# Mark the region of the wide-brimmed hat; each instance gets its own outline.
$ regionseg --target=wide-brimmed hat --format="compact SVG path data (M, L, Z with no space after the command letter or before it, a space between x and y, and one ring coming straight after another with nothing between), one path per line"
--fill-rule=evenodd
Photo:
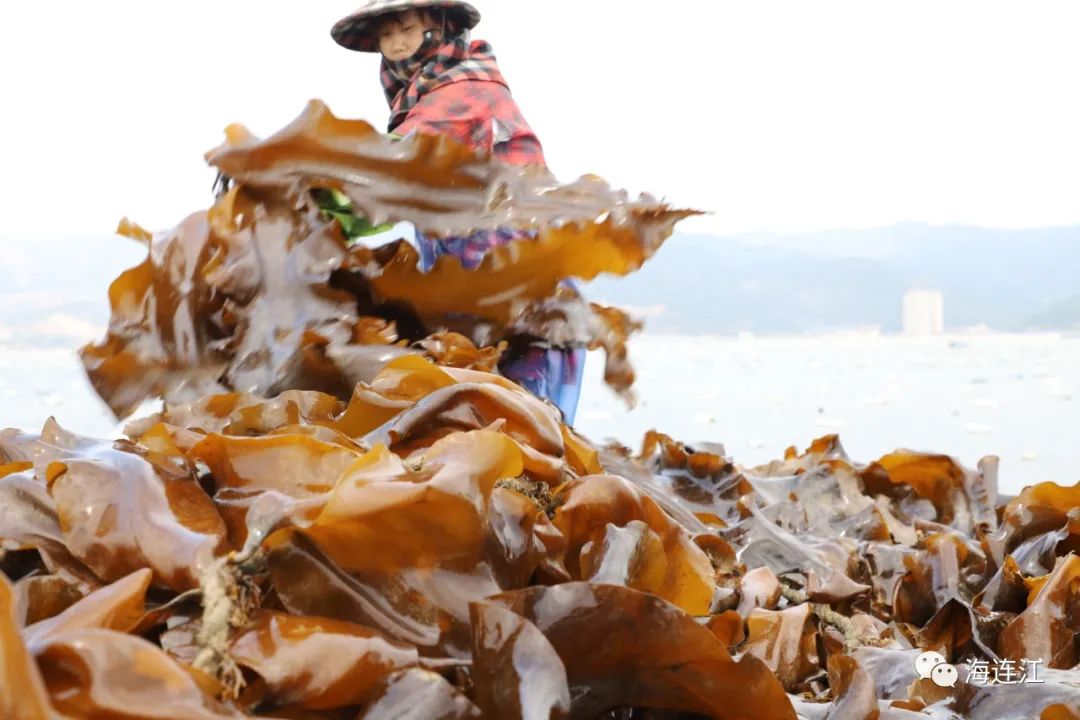
M375 33L376 22L379 16L389 13L411 10L432 9L445 9L458 30L476 27L480 20L480 13L473 5L459 0L367 0L358 10L336 23L331 30L331 35L338 44L350 50L365 52L378 52L378 39Z

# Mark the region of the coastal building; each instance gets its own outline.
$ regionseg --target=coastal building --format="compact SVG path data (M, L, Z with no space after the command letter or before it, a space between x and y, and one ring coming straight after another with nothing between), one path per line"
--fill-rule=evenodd
M944 302L942 293L934 290L913 290L906 293L903 298L902 309L902 325L904 334L914 336L940 335L944 330Z

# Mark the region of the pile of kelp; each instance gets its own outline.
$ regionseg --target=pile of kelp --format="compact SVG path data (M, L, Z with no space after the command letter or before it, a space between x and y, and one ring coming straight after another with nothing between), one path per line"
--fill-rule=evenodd
M561 187L540 172L509 169L435 139L387 142L364 124L340 121L315 103L295 124L264 142L236 129L210 159L232 182L211 210L154 239L129 224L124 232L148 242L148 260L113 283L110 335L82 354L94 386L121 416L153 396L167 400L161 412L131 422L122 441L83 438L48 420L40 434L0 432L0 718L47 718L541 719L674 720L681 718L949 718L1075 720L1080 716L1080 488L1040 484L1001 505L993 459L970 471L944 456L897 452L865 465L851 461L833 436L763 467L738 467L715 446L691 447L651 432L639 451L593 444L563 423L557 409L497 374L502 355L524 342L605 348L611 385L627 393L633 380L624 344L635 323L558 286L561 279L632 271L656 251L682 213L646 198L631 202L593 178ZM429 232L457 234L504 226L535 230L467 271L450 258L419 274L413 249L402 242L374 249L347 245L339 224L310 199L319 189L344 193L367 223L408 220ZM979 683L973 667L1038 659L1026 682ZM928 649L959 668L956 686L943 687L917 674L915 658Z

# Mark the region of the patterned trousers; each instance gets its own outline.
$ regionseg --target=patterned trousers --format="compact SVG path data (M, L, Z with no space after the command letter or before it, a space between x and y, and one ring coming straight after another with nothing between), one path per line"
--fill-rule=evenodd
M500 367L502 374L530 391L536 396L549 400L561 410L565 424L571 425L574 421L581 390L586 352L585 348L546 348L532 345L523 353L504 360ZM478 232L470 237L430 238L417 231L416 239L421 255L421 269L426 272L434 265L436 259L443 255L454 255L460 259L464 267L472 269L478 266L486 252L493 248L529 235L518 231Z

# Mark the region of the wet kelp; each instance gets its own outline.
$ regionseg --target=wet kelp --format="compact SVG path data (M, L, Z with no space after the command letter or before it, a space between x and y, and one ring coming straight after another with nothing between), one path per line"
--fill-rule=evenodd
M495 374L437 366L432 360L409 356L394 360L347 402L313 391L291 391L270 399L232 393L172 407L129 426L130 437L110 444L79 437L50 422L39 436L6 431L0 438L6 498L3 527L4 689L25 688L26 717L46 716L42 707L76 717L170 717L731 718L998 718L1067 717L1080 700L1080 558L1073 549L1077 488L1039 484L985 515L977 509L996 493L993 463L971 472L946 457L906 453L863 465L848 460L835 437L763 467L741 467L718 453L652 433L638 454L619 447L595 448L560 423L555 409ZM945 689L917 676L914 659L923 650L937 651L960 671L957 686ZM1038 660L1024 683L980 683L977 666Z
M561 281L634 271L659 248L677 221L694 213L673 209L646 196L633 201L592 176L563 186L541 169L520 169L482 157L438 137L420 137L404 142L390 140L363 122L338 119L320 102L313 102L293 124L263 141L239 127L229 127L226 143L207 154L208 162L231 178L231 188L208 211L192 214L172 232L156 237L126 221L119 231L149 246L147 260L120 276L109 289L112 317L107 338L81 351L92 384L118 416L129 415L145 398L161 396L183 402L226 389L271 396L287 389L318 390L347 398L357 382L370 381L387 359L406 353L450 353L460 362L473 353L479 363L493 360L474 348L516 347L531 342L586 346L607 351L609 383L629 397L633 377L625 352L626 336L638 326L619 311L590 304ZM407 220L428 235L465 235L506 227L534 235L494 250L476 270L465 269L455 257L442 257L429 273L418 270L416 249L402 241L375 249L346 243L339 221L323 213L313 195L327 189L345 195L360 214L377 224ZM442 332L443 344L424 339Z
M717 446L690 446L651 431L639 450L594 444L564 424L557 410L497 373L503 352L525 340L608 348L610 382L627 391L632 380L624 347L633 322L557 286L561 279L633 270L655 251L681 213L647 199L630 202L591 179L563 187L538 172L511 170L430 137L394 144L314 103L294 125L263 142L236 128L209 158L232 182L213 207L157 238L128 223L120 229L148 246L148 259L112 284L110 335L82 352L89 376L116 413L126 415L147 397L165 397L161 411L129 422L122 440L85 439L50 419L38 434L0 431L0 708L4 717L184 718L673 720L679 718L1003 718L1055 720L1080 716L1080 486L1037 485L1002 504L992 458L970 471L946 456L899 451L865 465L849 459L835 436L762 467L740 466ZM310 197L319 188L343 193L371 224L406 219L436 234L505 225L536 233L500 249L471 274L448 258L424 276L407 244L354 248ZM919 677L915 658L932 650L959 669L954 688ZM1025 668L1025 679L979 680L988 665Z

